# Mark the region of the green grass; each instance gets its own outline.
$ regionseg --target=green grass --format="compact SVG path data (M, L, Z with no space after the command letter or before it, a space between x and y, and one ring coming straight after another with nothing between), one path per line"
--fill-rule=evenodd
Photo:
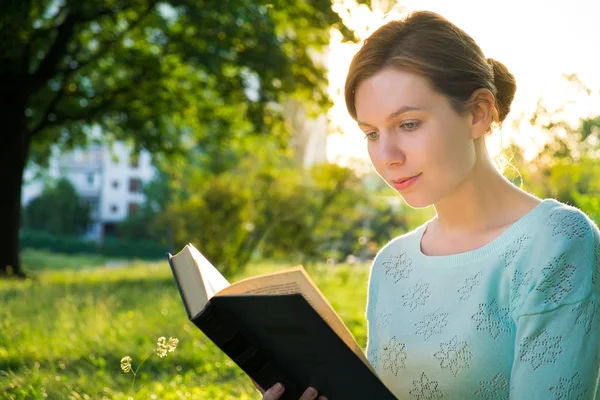
M244 374L188 321L169 268L166 262L129 265L125 268L77 268L73 258L87 267L94 266L90 259L61 256L63 269L49 266L49 272L28 265L28 271L37 271L34 279L26 281L0 281L0 399L126 399L132 395L136 399L256 399L260 397ZM368 272L365 266L318 266L310 269L310 274L353 333L361 346L365 345L364 307ZM180 338L177 349L162 359L152 352L159 336ZM123 373L120 368L120 358L130 355L134 370L148 354L152 354L139 370L132 392L133 375ZM253 275L276 269L273 265L251 266L244 275ZM28 256L30 260L40 256L33 253Z

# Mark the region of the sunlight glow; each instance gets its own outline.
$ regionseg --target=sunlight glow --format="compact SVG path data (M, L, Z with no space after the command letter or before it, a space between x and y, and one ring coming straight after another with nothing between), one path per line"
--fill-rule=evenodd
M575 124L580 117L600 114L600 54L597 50L600 39L600 27L595 20L600 13L600 1L572 0L568 2L553 0L507 0L492 7L492 3L475 0L402 0L387 16L381 11L370 11L366 6L356 5L352 0L336 0L334 10L340 14L346 24L356 31L361 40L387 21L401 16L408 12L421 9L437 12L450 20L473 37L487 56L504 63L517 79L517 91L512 107L501 131L488 138L488 147L493 157L512 141L525 148L527 158L532 158L544 141L543 133L521 120L527 121L534 111L540 97L550 109L572 102L565 112L565 117ZM360 44L342 43L340 34L333 31L330 47L328 63L329 93L335 104L329 112L330 128L327 151L329 160L346 164L357 158L359 163L368 164L364 136L346 111L343 91L344 83L350 62ZM576 74L585 85L592 90L592 96L585 95L584 91L567 82L563 74Z

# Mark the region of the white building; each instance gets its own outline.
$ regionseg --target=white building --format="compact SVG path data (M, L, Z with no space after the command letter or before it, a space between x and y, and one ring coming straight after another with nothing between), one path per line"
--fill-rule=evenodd
M25 207L32 199L40 195L43 190L46 179L68 178L82 198L90 204L90 215L91 223L85 237L90 240L101 241L105 236L114 234L117 223L124 220L135 211L137 207L145 201L145 196L141 193L143 185L153 179L156 172L151 162L151 155L143 150L137 158L131 157L131 150L121 142L116 142L111 148L107 145L91 145L85 149L77 149L71 152L62 153L55 147L48 171L37 171L33 168L28 168L25 172L22 194L22 203ZM284 114L291 126L293 134L289 142L299 165L308 168L313 165L327 162L327 147L328 124L326 114L314 119L307 117L306 111L300 103L290 99L284 103Z
M143 150L138 157L133 157L129 148L122 143L116 142L111 148L107 145L92 145L86 149L79 149L66 153L54 152L51 158L49 170L43 173L49 179L64 177L69 179L81 197L85 199L90 205L91 212L90 217L91 223L85 237L91 240L102 240L105 236L114 234L116 224L135 212L138 206L146 200L141 188L155 176L155 170L151 163L151 155ZM25 174L22 192L22 204L26 205L34 198L40 195L44 186L44 179L36 177L36 170L28 169Z

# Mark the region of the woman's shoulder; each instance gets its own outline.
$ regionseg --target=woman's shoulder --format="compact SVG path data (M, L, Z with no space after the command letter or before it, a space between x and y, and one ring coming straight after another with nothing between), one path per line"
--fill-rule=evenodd
M585 212L574 206L566 204L554 199L547 199L548 208L547 212L540 222L539 230L536 235L539 240L551 242L554 244L559 244L569 245L570 243L591 242L598 241L598 228L596 224Z
M420 245L420 234L427 224L424 224L405 233L391 239L380 249L375 257L375 262L379 260L404 253L416 251Z
M567 304L575 304L588 298L591 294L600 290L598 279L600 275L600 233L595 222L584 212L576 207L551 199L546 213L540 219L538 227L531 235L533 239L532 245L528 248L529 256L516 261L507 272L512 279L513 295L522 305L518 307L520 314L532 314L546 312Z

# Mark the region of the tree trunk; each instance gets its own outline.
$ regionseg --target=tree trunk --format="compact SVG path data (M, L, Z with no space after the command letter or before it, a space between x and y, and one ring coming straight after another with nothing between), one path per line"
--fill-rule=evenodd
M0 145L0 260L0 275L10 275L24 277L19 258L19 234L21 211L21 191L23 179L23 174L29 148L29 135L25 127L24 103L16 91L9 89L16 89L14 83L12 88L6 86L0 90L0 115L2 138ZM0 84L4 85L6 80L2 79Z

